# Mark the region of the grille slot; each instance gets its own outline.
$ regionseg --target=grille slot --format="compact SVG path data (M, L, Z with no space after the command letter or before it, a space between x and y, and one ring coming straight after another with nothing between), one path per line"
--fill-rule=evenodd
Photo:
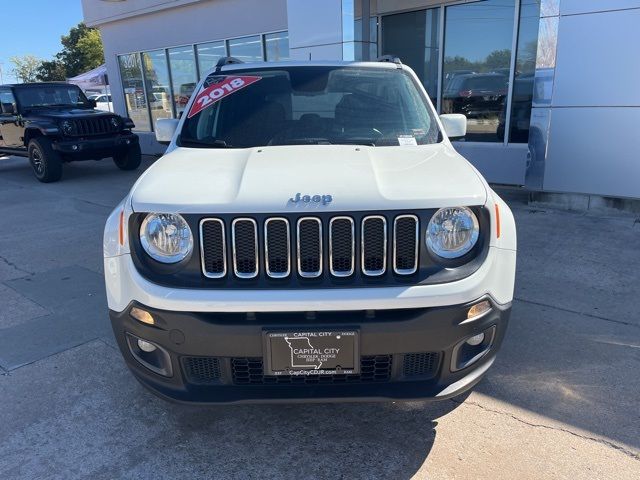
M226 244L224 222L219 219L203 219L200 224L201 261L203 274L209 278L221 278L225 276L227 271L226 258Z
M289 276L291 270L290 257L290 244L291 242L289 221L285 218L270 218L265 221L264 232L265 230L265 263L267 275L273 278L283 278Z
M297 260L298 272L301 277L308 278L312 278L319 277L322 273L323 269L322 250L322 224L320 219L313 217L305 217L298 220L297 225Z
M203 385L219 383L221 372L219 359L215 357L183 357L182 359L183 369L188 382L194 384L199 384Z
M440 354L432 352L424 352L422 353L413 353L404 355L404 361L403 372L405 377L421 377L424 379L436 377L440 361Z
M255 220L248 218L238 218L233 220L232 225L232 242L234 273L238 278L249 279L258 276L258 248L257 225Z
M239 385L261 385L270 384L277 385L282 384L286 385L299 384L307 385L312 384L370 383L387 382L391 378L392 355L378 355L376 356L362 356L360 363L360 374L352 375L336 374L330 375L300 376L280 375L276 376L264 374L262 358L252 358L240 357L231 359L233 383Z
M363 274L370 276L378 276L383 275L386 271L387 249L387 225L386 218L382 216L367 216L362 221L361 260Z
M419 221L415 215L401 215L396 217L394 221L393 242L393 264L394 272L401 275L410 275L417 271L418 265Z
M329 229L329 254L330 270L331 274L337 277L346 277L354 274L355 254L355 243L354 222L352 218L343 216L341 217L333 217L330 222Z

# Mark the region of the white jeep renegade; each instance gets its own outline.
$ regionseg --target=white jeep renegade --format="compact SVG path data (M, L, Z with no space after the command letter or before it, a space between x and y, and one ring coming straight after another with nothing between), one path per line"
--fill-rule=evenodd
M450 398L474 386L491 366L504 336L513 295L516 258L516 231L511 211L473 167L453 149L448 137L464 137L467 119L460 115L438 116L415 74L396 59L366 63L242 63L227 57L199 83L181 119L158 121L157 139L170 143L166 154L142 175L107 221L104 240L105 274L111 322L125 361L139 381L164 398L187 402L301 401Z

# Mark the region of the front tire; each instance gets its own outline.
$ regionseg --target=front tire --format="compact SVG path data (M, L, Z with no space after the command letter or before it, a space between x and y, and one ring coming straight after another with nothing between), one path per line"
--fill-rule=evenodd
M113 158L114 162L119 169L127 171L136 169L140 166L141 162L141 150L139 144L135 144L123 153L114 156Z
M59 181L62 175L62 159L59 153L52 148L52 143L50 139L43 137L31 139L28 145L28 156L36 177L40 182L49 183Z

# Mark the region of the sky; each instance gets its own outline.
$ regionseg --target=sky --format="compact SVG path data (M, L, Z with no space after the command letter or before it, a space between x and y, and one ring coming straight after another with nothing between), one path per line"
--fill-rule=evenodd
M31 54L43 59L51 59L62 47L60 43L60 37L65 34L74 26L83 20L81 0L2 0L2 28L0 28L0 67L2 71L2 83L10 83L16 80L11 72L13 66L9 59L10 57ZM29 14L24 15L27 9Z

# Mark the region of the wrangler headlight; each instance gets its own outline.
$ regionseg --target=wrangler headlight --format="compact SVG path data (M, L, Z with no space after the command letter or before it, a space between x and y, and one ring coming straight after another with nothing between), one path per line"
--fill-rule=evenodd
M140 228L140 239L143 247L147 254L157 261L164 263L176 263L187 257L193 251L193 236L190 227L181 215L177 214L168 214L150 213L144 220Z
M447 259L452 259L460 257L469 252L475 245L479 236L479 224L476 216L468 207L454 207L450 208L442 208L435 213L428 224L426 235L426 244L429 250L434 254L439 257Z
M64 135L71 135L74 133L75 127L74 129L74 124L72 121L68 120L63 120L60 124L60 128L62 131Z

